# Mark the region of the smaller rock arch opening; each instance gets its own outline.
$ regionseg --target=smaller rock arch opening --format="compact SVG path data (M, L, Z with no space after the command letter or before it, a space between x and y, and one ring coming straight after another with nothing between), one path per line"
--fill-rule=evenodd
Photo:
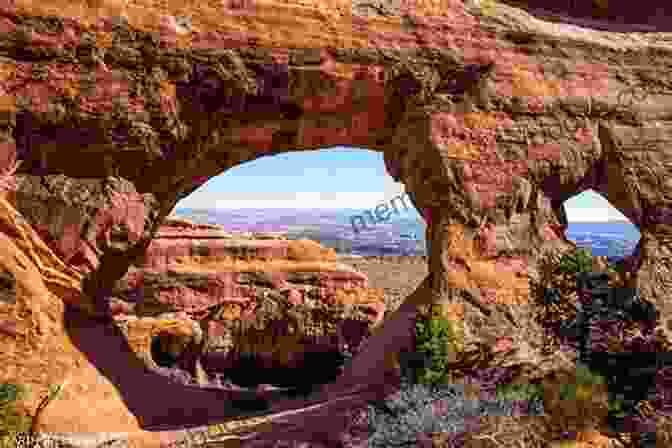
M152 337L150 349L152 359L158 366L171 368L176 367L178 362L184 351L185 347L184 341L178 336L168 332L163 331L158 333Z
M641 235L637 226L603 196L594 190L589 189L568 199L564 203L568 224L568 238L576 243L580 247L590 248L594 256L604 256L612 262L634 255Z

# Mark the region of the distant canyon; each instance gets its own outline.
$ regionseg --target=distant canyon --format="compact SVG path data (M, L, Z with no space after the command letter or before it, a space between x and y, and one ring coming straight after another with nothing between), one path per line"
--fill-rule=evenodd
M426 256L425 223L414 209L400 207L392 201L385 213L374 213L370 210L348 209L321 210L297 209L176 209L174 214L202 224L218 224L233 232L285 232L289 239L310 239L320 242L323 246L333 248L340 256ZM605 256L609 259L619 259L632 253L640 237L637 227L626 221L611 221L607 222L570 222L566 236L580 247L590 248L594 256ZM358 229L353 224L353 217L362 218L357 220Z

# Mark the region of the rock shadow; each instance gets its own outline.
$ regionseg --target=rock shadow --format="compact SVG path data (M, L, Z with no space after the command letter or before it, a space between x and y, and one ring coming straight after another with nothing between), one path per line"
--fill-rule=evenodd
M137 418L142 428L146 430L163 430L180 429L218 423L250 414L258 415L260 395L256 392L234 387L186 385L150 369L137 355L128 343L121 330L112 323L105 323L94 320L68 305L64 313L64 326L73 343L106 378L116 387L130 412Z

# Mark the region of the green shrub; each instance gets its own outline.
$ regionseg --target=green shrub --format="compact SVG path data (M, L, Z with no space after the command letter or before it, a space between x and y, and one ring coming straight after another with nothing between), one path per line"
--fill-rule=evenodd
M560 387L560 398L564 400L576 400L577 386L584 385L590 386L591 385L602 385L606 384L606 379L602 376L592 371L586 366L580 363L576 367L576 384L562 384Z
M448 378L448 363L452 353L458 353L464 349L464 330L457 321L447 319L440 314L438 307L432 306L429 313L425 315L419 313L416 323L416 352L428 354L431 361L431 366L415 369L416 377L419 384L426 385L435 385L444 384Z
M563 399L572 400L576 399L576 391L577 385L603 385L607 383L606 378L592 371L586 366L579 363L576 368L577 376L576 384L562 384L560 392L560 397ZM624 401L619 399L614 400L610 399L608 403L608 408L610 412L617 416L625 416L625 412L623 409Z
M21 385L1 383L0 386L0 448L7 448L14 447L17 434L22 433L29 432L31 426L32 420L29 416L24 415L17 410L15 405L17 401L23 399L29 390L26 387Z
M592 254L589 249L579 248L578 249L562 256L559 262L558 271L563 274L568 274L575 275L581 272L592 272Z
M625 401L618 399L613 400L609 400L608 407L609 413L616 417L622 418L627 416L627 413L624 408Z
M576 371L577 383L581 384L592 385L602 385L606 384L606 378L599 374L591 370L586 366L580 363L578 363L576 367Z
M58 386L50 385L47 397L43 398L38 406L34 416L25 415L16 409L16 402L25 398L29 392L28 386L18 384L0 383L0 448L16 448L17 435L21 433L33 433L33 423L46 406L54 399L58 398L67 382L67 380Z
M541 385L533 384L507 384L505 385L498 385L496 389L496 395L498 400L507 400L516 401L529 400L531 401L543 399L543 388Z

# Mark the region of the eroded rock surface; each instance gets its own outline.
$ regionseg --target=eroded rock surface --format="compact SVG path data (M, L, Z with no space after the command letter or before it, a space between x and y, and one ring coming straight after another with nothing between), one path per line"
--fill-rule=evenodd
M383 292L369 288L366 276L350 267L333 261L333 253L314 242L304 241L242 239L210 227L182 224L178 233L173 225L162 226L147 251L141 267L132 267L113 289L110 308L115 320L121 322L130 344L151 368L157 366L149 356L151 338L160 332L182 337L184 343L183 352L190 343L201 343L204 330L208 335L209 370L221 372L236 365L241 353L257 355L260 363L271 368L301 368L305 352L355 350L370 330L382 320L385 310ZM171 329L183 327L179 336Z
M636 225L641 234L637 257L631 259L632 284L668 318L671 312L670 183L669 129L671 52L667 3L649 1L637 5L643 16L655 17L645 34L640 18L601 1L603 12L593 13L557 4L554 15L537 12L552 1L506 3L448 0L435 4L411 2L371 4L309 0L298 3L252 2L157 4L145 1L84 3L55 0L36 2L19 0L0 2L0 167L10 169L18 158L17 177L2 175L0 188L19 187L7 197L18 213L8 212L1 231L18 258L2 257L3 269L15 275L19 265L35 273L58 300L81 309L90 317L111 319L114 287L133 266L140 266L161 223L178 201L214 176L248 160L285 151L349 145L382 151L389 174L403 183L415 207L431 216L426 238L431 241L430 277L383 323L332 390L341 395L348 384L371 383L383 378L383 355L409 342L416 305L439 300L464 302L469 338L482 338L473 315L493 319L525 309L526 282L534 276L537 257L548 250L567 251L565 200L589 188L599 192ZM19 306L3 299L4 329L19 328ZM182 411L213 403L199 394L198 403L183 396ZM17 288L17 295L31 300L41 292ZM521 330L501 319L501 330L520 335ZM190 420L204 422L214 414L199 410ZM1 365L17 366L18 360L2 353ZM309 426L341 420L316 416ZM22 375L13 368L3 379L18 379ZM119 405L118 396L96 401ZM31 304L31 316L44 316ZM12 293L10 277L2 286Z

